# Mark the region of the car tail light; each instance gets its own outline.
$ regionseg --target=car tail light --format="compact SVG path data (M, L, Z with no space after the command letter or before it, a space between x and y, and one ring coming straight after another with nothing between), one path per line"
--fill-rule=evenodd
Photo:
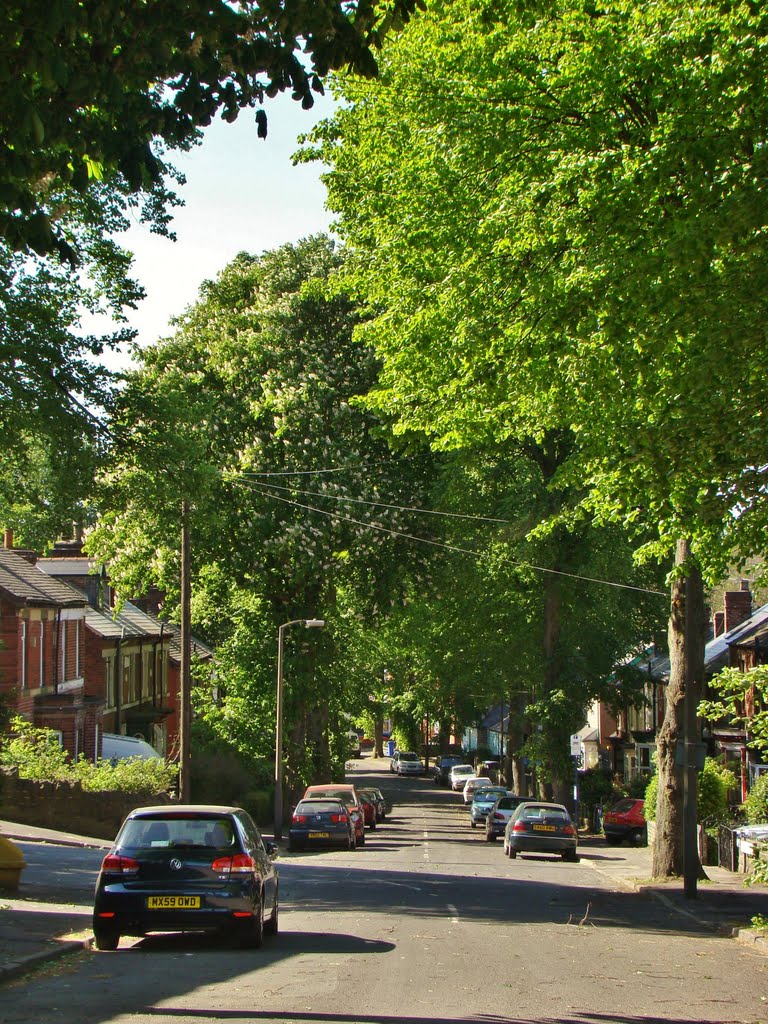
M219 874L226 874L249 873L255 871L255 862L249 855L240 853L236 855L218 858L212 862L211 869L212 871Z
M296 823L306 823L307 819L307 815L299 814L294 813L292 817L292 821Z
M331 823L345 823L349 820L347 814L331 814Z
M575 835L575 833L573 825L569 823L563 827L563 834L570 836Z
M516 821L513 826L513 832L523 832L527 831L527 825L522 821Z
M505 817L502 813L498 812L494 812L493 815L493 820L498 821L504 821Z
M138 872L139 868L139 862L134 859L120 855L108 854L104 859L102 863L102 871L114 874L134 874Z

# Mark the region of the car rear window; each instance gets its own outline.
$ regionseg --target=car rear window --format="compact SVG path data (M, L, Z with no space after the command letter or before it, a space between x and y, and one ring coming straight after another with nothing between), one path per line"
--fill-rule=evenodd
M627 798L620 801L610 809L614 812L623 813L629 812L634 808L636 801L632 798Z
M227 849L235 845L236 841L235 829L232 820L228 817L195 816L185 817L170 815L166 817L142 818L129 819L120 836L120 846L138 849L171 847Z
M296 811L303 814L316 813L338 813L344 810L344 806L341 800L331 800L314 799L302 801L296 806Z
M560 821L565 822L569 821L569 817L566 811L555 808L536 806L527 807L521 812L521 816L524 820L543 821L553 822Z

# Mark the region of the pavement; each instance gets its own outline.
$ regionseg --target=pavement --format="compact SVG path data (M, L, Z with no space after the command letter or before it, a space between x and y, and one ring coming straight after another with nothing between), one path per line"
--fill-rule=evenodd
M0 984L67 954L89 949L92 943L91 923L93 872L111 843L103 840L0 820L0 835L11 840L29 855L33 843L60 849L62 867L58 884L52 885L49 869L31 865L23 871L18 891L0 890ZM716 934L733 938L768 956L768 931L761 936L749 924L756 914L768 920L768 886L745 886L745 875L719 867L706 866L707 881L698 882L696 899L686 898L681 879L659 882L651 879L651 850L646 847L607 846L599 836L580 835L581 862L605 876L618 890L641 892ZM67 880L79 870L66 869L65 854L83 865L81 881L64 888Z

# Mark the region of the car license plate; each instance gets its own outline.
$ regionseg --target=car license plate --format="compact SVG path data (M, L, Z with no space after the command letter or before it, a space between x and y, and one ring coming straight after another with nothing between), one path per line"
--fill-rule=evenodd
M309 832L308 837L311 839L316 838L320 839L321 838L330 838L330 834L327 832L322 832L316 831L314 832Z
M148 909L199 909L201 906L201 898L198 896L190 896L160 895L148 897Z
M554 832L556 831L556 826L551 825L533 824L533 830L539 831Z

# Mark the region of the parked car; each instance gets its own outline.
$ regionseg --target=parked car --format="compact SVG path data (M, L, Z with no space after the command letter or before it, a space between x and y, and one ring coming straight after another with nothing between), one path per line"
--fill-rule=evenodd
M577 847L578 841L577 834L566 807L560 804L526 801L519 805L505 827L504 840L504 851L512 860L520 853L542 852L558 854L565 860L578 861Z
M476 773L472 765L466 764L458 764L451 768L449 778L452 791L463 790L467 780L470 777L474 777Z
M643 799L624 798L603 814L603 830L607 843L613 845L621 843L625 839L637 845L645 843L647 835Z
M450 775L451 769L455 766L463 763L463 758L459 755L438 755L433 770L433 781L438 785L447 785L450 781Z
M354 785L342 783L329 783L308 786L302 798L307 799L315 797L322 797L342 800L349 811L352 820L357 845L365 845L365 829L364 812Z
M397 763L395 769L396 774L401 775L416 775L423 774L424 770L424 764L419 756L415 752L409 751L401 751L396 753Z
M292 815L288 833L288 850L293 851L318 846L338 846L345 849L355 849L356 843L354 826L348 809L342 800L314 798L299 801Z
M492 787L493 783L490 778L474 775L466 779L463 791L463 799L465 804L471 804L476 790L483 787Z
M485 823L487 817L499 798L506 795L506 789L502 787L482 787L475 790L474 796L470 805L470 824L472 828L476 828L478 824Z
M350 754L353 758L361 758L361 739L359 733L353 729L348 730L348 742Z
M373 800L370 796L366 796L362 791L358 790L358 795L363 812L364 819L364 823L371 830L375 830L377 826L377 812L375 804Z
M495 842L496 838L504 835L506 824L518 806L531 798L508 793L501 797L490 810L486 818L486 829L485 836L487 842Z
M273 843L265 844L251 816L241 808L215 805L167 805L136 808L127 816L101 866L96 885L93 914L94 941L98 950L116 950L122 935L140 936L159 931L214 931L237 938L243 945L261 946L263 933L276 934L278 929L278 873L273 862L277 849Z
M387 802L380 789L372 787L366 787L357 789L359 795L371 800L376 810L376 817L377 823L385 820L388 808Z

